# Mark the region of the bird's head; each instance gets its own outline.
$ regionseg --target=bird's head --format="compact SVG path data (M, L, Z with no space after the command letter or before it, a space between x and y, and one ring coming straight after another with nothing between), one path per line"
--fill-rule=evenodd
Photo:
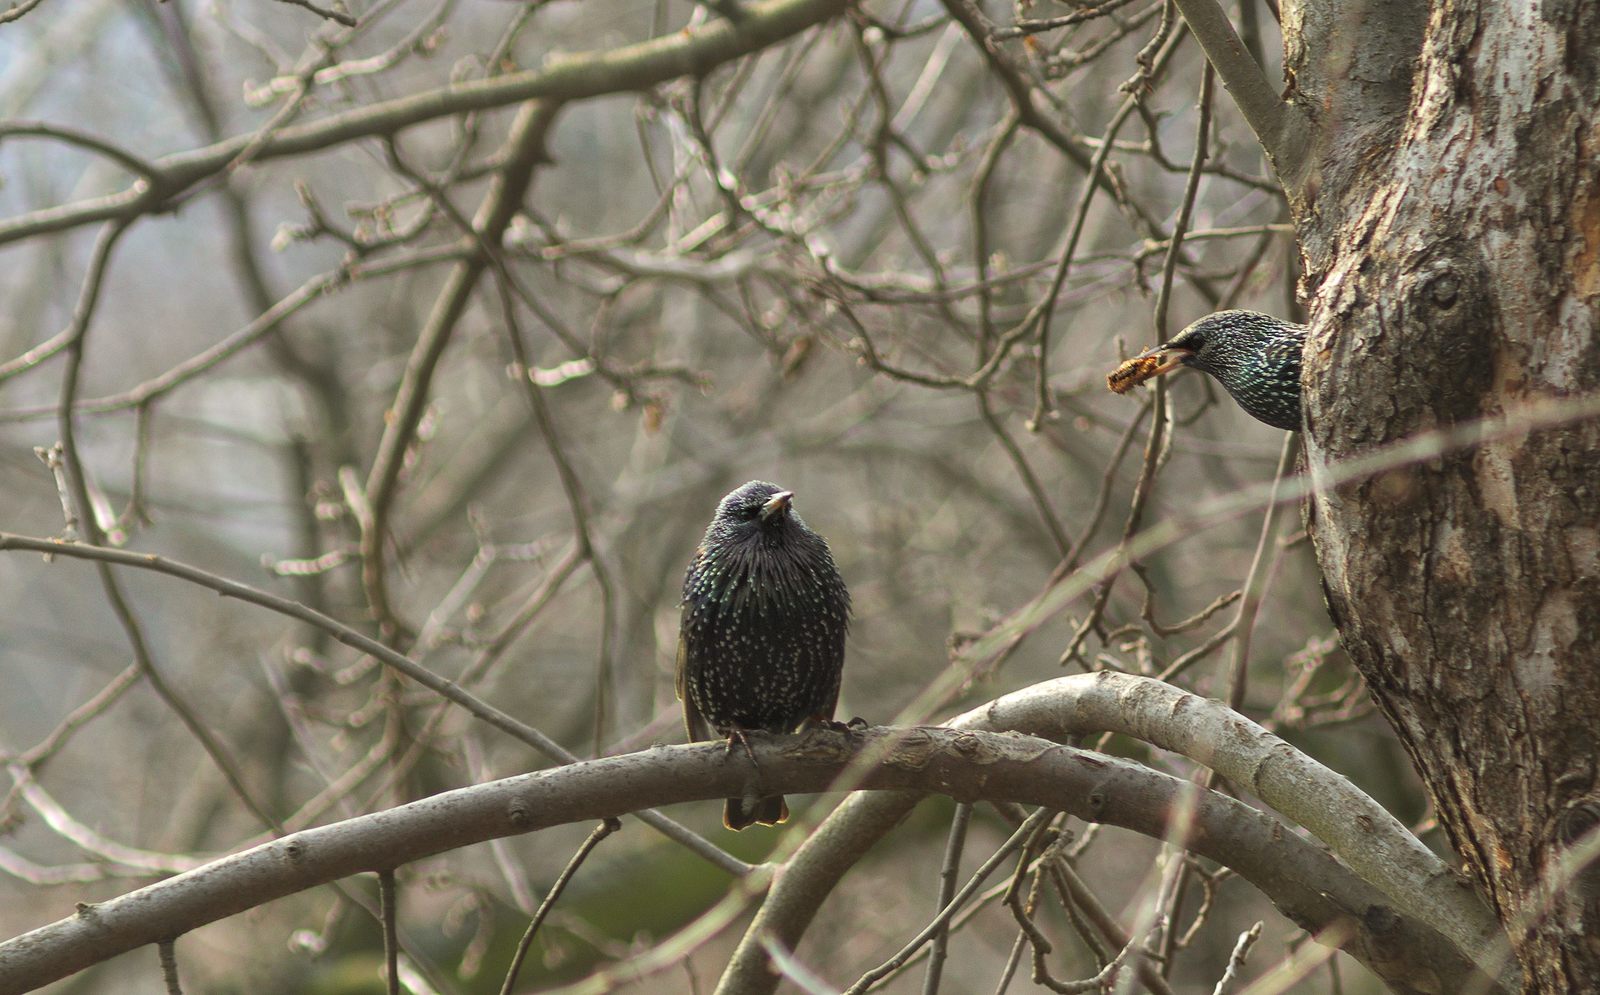
M1258 312L1234 309L1216 312L1200 318L1167 341L1123 362L1107 376L1107 388L1121 395L1155 377L1183 366L1191 366L1212 376L1249 415L1273 427L1296 432L1301 426L1301 370L1307 327Z
M806 525L792 505L793 493L766 481L749 481L723 498L698 548L686 584L703 588L697 593L690 591L684 598L720 597L728 591L738 592L732 604L737 609L746 595L768 598L812 597L819 577L837 582L825 593L847 612L848 600L825 540Z
M1225 367L1231 355L1251 349L1285 323L1259 313L1235 309L1211 313L1195 321L1164 343L1147 350L1138 357L1156 359L1156 366L1146 372L1146 377L1162 374L1182 366L1192 366L1216 375Z
M751 538L761 536L769 540L782 538L794 526L804 527L792 507L793 493L767 481L750 481L725 496L720 503L711 528L731 538Z
M1216 345L1209 335L1211 329L1205 325L1207 320L1203 318L1187 327L1163 344L1148 349L1137 358L1154 358L1158 364L1146 373L1149 377L1169 372L1182 365L1205 367L1205 361L1211 354Z

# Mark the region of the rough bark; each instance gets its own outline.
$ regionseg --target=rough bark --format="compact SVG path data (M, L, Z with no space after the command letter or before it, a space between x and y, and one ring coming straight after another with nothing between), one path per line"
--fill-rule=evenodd
M1285 5L1286 50L1296 103L1313 119L1319 160L1310 181L1294 194L1313 315L1305 378L1308 457L1313 473L1377 446L1431 428L1514 415L1520 405L1596 391L1600 376L1600 8L1590 2L1497 0L1381 5L1386 19L1420 26L1412 59L1405 31L1354 30L1373 8L1306 0ZM1544 895L1547 873L1599 819L1600 685L1600 423L1592 418L1527 435L1512 435L1316 495L1309 516L1331 608L1346 646L1428 784L1441 821L1511 936L1529 992L1600 991L1600 889L1592 869L1552 901Z

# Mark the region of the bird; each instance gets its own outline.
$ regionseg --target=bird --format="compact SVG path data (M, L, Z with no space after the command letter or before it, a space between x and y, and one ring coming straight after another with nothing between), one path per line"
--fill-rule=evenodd
M751 480L723 497L686 571L682 593L676 684L690 742L726 737L729 750L737 741L749 748L746 732L791 733L806 721L831 725L840 690L851 607L850 595L824 538L808 527L793 507L793 492L766 481ZM790 813L782 795L758 796L727 798L722 822L730 830L783 823Z
M1108 377L1108 388L1120 394L1151 378L1185 365L1196 368L1214 377L1247 414L1275 428L1298 432L1302 426L1300 377L1307 327L1256 311L1235 309L1213 312L1193 322L1171 339L1125 362Z

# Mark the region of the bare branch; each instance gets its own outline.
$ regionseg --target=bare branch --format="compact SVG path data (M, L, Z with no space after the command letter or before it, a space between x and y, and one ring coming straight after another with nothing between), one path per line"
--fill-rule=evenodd
M719 744L699 744L601 759L450 791L408 805L282 838L104 903L83 906L77 914L0 945L0 995L21 993L143 944L158 942L281 896L373 869L377 858L390 867L485 840L582 820L611 818L648 805L720 798L742 791L751 773L741 753L729 753ZM1024 801L1156 835L1164 833L1168 814L1191 785L1133 763L1024 737L922 727L910 730L874 729L849 735L826 732L752 743L764 783L789 793L825 790L850 769L868 789L894 789L890 802L903 798L905 789L954 791L966 797ZM1209 793L1196 808L1196 851L1227 861L1303 922L1327 924L1363 916L1375 894L1317 848L1284 831L1278 822L1224 795ZM1386 939L1419 950L1449 946L1403 916L1381 922ZM1441 969L1451 962L1441 949Z
M1240 742L1233 731L1253 725L1226 708L1155 682L1105 672L1056 680L1007 697L963 715L956 723L965 728L1015 728L1059 738L1111 728L1174 747L1183 728L1211 730L1202 740L1182 739L1199 761L1241 774L1237 780L1263 796L1270 793L1291 810L1302 807L1278 792L1297 793L1273 768L1281 759L1311 777L1320 766L1287 746L1264 748L1269 741L1246 734ZM849 799L791 859L725 972L720 991L769 992L771 979L754 936L771 934L790 947L797 943L833 883L916 803L915 795L891 794ZM1472 959L1483 957L1493 971L1494 919L1446 872L1432 876L1427 864L1443 867L1414 840L1391 838L1390 845L1425 871L1411 883L1427 891L1422 900L1435 905L1425 922L1471 942L1459 945L1440 936L1430 949L1453 964L1453 973L1477 976ZM1287 911L1282 895L1238 863L1238 848L1230 847L1232 858L1216 858L1268 892ZM1375 810L1374 831L1394 821L1375 804L1356 791L1356 812ZM1350 791L1334 779L1318 778L1313 795ZM1402 906L1367 882L1373 901L1387 909ZM1192 842L1194 851L1207 855L1203 827ZM1372 846L1362 824L1354 844ZM1195 713L1195 726L1173 719ZM1458 889L1453 900L1441 885L1447 883ZM1409 907L1418 905L1418 896L1402 896ZM1307 879L1297 876L1293 888L1303 887ZM1358 943L1386 940L1357 936ZM1388 868L1381 868L1379 878L1389 878ZM1487 921L1489 932L1476 928ZM1209 712L1212 722L1198 718Z
M596 846L607 837L621 829L618 819L612 818L603 821L583 842L551 887L544 900L532 917L527 928L519 942L501 988L501 995L511 995L522 963L541 925L575 873Z
M967 832L973 809L972 805L963 803L957 806L948 836L945 856L939 879L939 893L935 911L952 904ZM942 925L933 938L923 989L923 995L937 995L949 941L949 928Z
M182 995L182 989L178 971L174 940L164 940L158 942L158 955L165 985L169 995Z
M161 186L165 180L158 166L112 143L77 129L38 121L0 122L0 143L10 136L52 138L67 144L92 151L116 163L145 180L152 186Z
M309 0L277 0L279 2L301 7L312 12L325 19L334 21L348 27L356 27L357 19L344 11L321 7Z
M1297 192L1311 163L1309 140L1311 127L1302 111L1280 99L1264 72L1240 40L1227 16L1214 0L1175 0L1185 20L1270 159L1286 189Z
M838 15L846 8L845 0L767 0L747 5L747 16L735 22L719 18L702 26L607 52L572 53L551 57L541 69L456 84L341 113L314 122L285 128L263 136L250 156L255 162L312 152L364 138L391 135L418 124L467 112L541 100L560 102L642 90L681 76L706 74L718 66L778 42ZM48 209L0 221L0 244L114 218L134 216L228 167L258 139L254 134L235 137L204 148L165 157L153 164L167 178L158 195L140 189Z
M383 868L378 871L380 902L379 910L382 928L385 965L384 979L388 995L399 995L400 988L399 965L399 947L397 933L398 906L395 873L393 868Z
M1251 928L1240 934L1223 975L1218 981L1213 991L1213 995L1226 995L1233 990L1250 950L1261 935L1263 923L1258 921Z
M1491 913L1449 868L1381 806L1352 783L1227 706L1157 681L1107 671L1052 680L997 700L956 720L960 726L1014 729L1052 737L1116 731L1195 759L1306 828L1402 911L1434 925L1472 955L1488 957L1500 931Z
M389 516L396 494L404 456L427 404L432 377L489 259L480 251L454 266L411 350L363 490L372 512L361 531L362 582L371 606L386 635L395 636L399 625L388 596L386 571ZM472 242L492 249L499 245L531 182L536 165L545 160L544 141L560 105L536 100L523 106L502 149L508 161L486 195L473 222Z
M0 24L8 23L19 19L27 14L40 5L43 0L21 0L15 3L4 11L0 11Z

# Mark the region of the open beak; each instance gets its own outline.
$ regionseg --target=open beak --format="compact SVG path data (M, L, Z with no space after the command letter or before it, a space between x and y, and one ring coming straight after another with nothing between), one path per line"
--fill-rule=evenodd
M774 515L781 513L789 508L793 497L793 492L785 491L773 495L762 507L760 514L762 521L770 520Z
M1195 350L1183 347L1165 346L1155 346L1140 354L1136 359L1156 359L1155 368L1142 371L1145 378L1163 374L1176 368L1197 354Z

